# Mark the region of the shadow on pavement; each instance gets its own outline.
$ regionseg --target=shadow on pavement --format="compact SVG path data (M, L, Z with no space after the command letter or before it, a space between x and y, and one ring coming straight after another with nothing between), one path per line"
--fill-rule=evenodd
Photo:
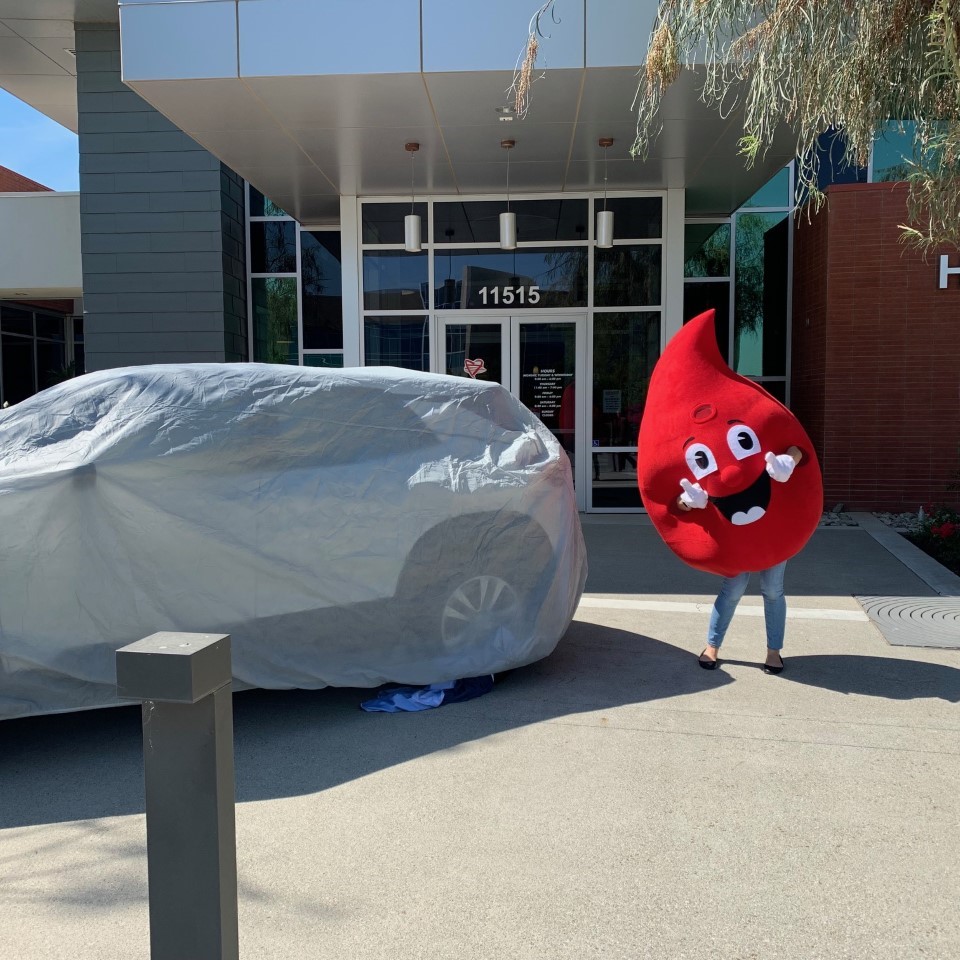
M400 763L523 726L572 715L690 695L735 681L722 671L696 670L691 653L650 637L578 620L550 658L501 676L490 694L469 702L414 714L368 714L358 709L370 690L328 688L317 691L247 691L234 696L237 801L244 802L316 793ZM0 775L3 785L0 828L101 818L143 812L142 755L139 706L0 722ZM960 670L936 664L868 656L813 655L788 658L788 670L776 682L804 683L835 691L896 699L937 698L960 703Z
M785 580L786 594L794 596L930 596L936 593L863 529L823 530L816 532L801 552L788 563ZM721 578L686 566L666 546L652 526L640 524L618 526L588 521L582 525L591 565L585 590L589 593L655 596L698 595L716 595ZM759 594L758 578L753 577L747 595Z
M501 676L490 694L472 701L414 714L369 714L359 710L359 702L371 696L371 690L347 688L278 691L256 690L234 694L237 801L243 802L314 793L415 758L526 725L569 715L691 694L717 685L718 677L691 668L690 654L663 642L622 630L575 621L556 651L547 659ZM142 752L139 706L0 721L0 778L3 784L0 828L143 813Z
M842 693L872 696L893 700L931 698L960 703L960 669L939 664L908 660L856 655L809 655L790 659L780 679L813 686Z

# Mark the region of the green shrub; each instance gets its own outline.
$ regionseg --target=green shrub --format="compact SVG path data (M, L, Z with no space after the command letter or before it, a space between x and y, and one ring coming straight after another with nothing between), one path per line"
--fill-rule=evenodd
M930 507L921 521L916 532L908 535L908 539L925 552L956 574L960 575L960 513L954 508L940 505Z

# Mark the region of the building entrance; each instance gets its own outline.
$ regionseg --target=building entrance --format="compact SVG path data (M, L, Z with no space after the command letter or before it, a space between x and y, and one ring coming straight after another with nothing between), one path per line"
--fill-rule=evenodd
M519 317L520 316L437 318L438 330L434 340L441 354L434 368L451 375L498 382L504 385L553 432L571 460L579 510L586 510L586 437L582 387L578 396L577 385L585 382L586 315Z

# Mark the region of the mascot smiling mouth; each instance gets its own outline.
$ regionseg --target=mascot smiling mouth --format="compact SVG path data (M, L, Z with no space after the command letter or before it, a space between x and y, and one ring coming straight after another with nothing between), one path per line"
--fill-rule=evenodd
M722 497L711 497L710 501L733 525L742 526L755 522L763 517L769 504L771 488L771 480L766 470L762 470L758 478L747 488L737 493Z

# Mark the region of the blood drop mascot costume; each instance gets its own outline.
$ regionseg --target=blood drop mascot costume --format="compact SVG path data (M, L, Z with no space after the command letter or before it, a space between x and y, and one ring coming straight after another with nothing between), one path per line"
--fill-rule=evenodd
M710 310L687 323L670 341L653 372L639 434L638 479L642 501L661 537L676 555L693 567L725 577L772 568L798 553L815 530L822 513L823 498L821 474L810 439L794 415L757 384L731 371L720 355L714 331L714 311ZM798 463L784 454L795 446L803 454ZM684 505L693 500L698 509L683 509L677 498L685 494Z

